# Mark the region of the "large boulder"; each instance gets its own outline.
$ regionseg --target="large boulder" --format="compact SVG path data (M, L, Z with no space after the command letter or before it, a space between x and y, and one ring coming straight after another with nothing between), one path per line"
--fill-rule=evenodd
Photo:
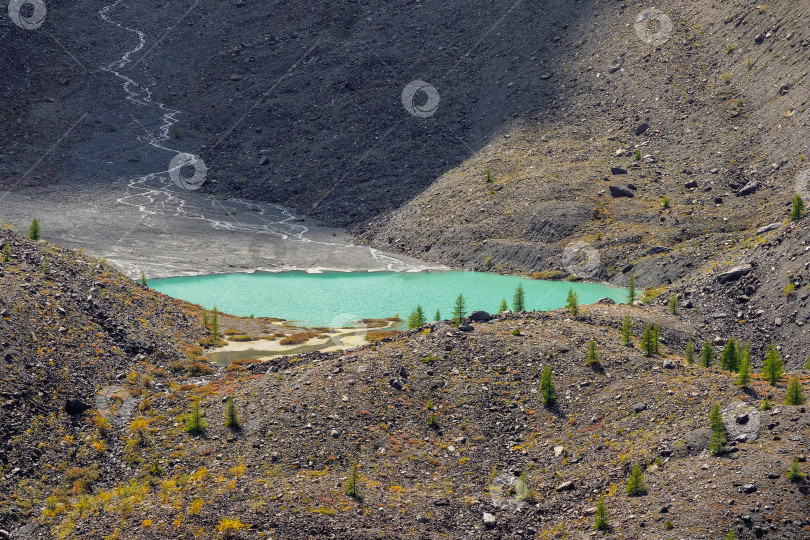
M476 322L486 322L490 320L492 316L488 312L482 311L475 311L469 316L469 320Z
M752 270L752 266L748 264L735 267L728 270L717 275L717 279L719 283L723 284L732 281L734 281L747 274Z

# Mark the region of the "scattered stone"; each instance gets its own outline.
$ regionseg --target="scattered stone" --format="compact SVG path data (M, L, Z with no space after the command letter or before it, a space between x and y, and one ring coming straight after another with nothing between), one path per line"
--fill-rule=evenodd
M776 223L772 223L759 228L756 232L757 235L763 234L770 231L780 228L783 224L779 222Z
M559 457L565 454L565 450L564 446L559 445L554 447L554 453L555 457Z
M782 319L781 317L778 317L774 318L774 325L778 327L781 327L783 323Z
M441 507L450 506L450 502L449 499L445 498L440 498L435 500L434 501L434 505L438 507Z
M458 329L463 332L472 332L475 328L471 325L466 323L464 324L459 325Z
M492 514L485 512L483 514L483 519L484 525L488 528L493 528L497 525L497 521L496 517Z
M754 193L759 189L760 185L758 181L753 180L748 183L735 194L738 196L745 196L750 195Z
M470 320L476 322L486 322L490 320L492 316L488 312L482 311L474 311L469 317Z
M261 156L258 161L258 165L262 166L266 166L270 164L270 162L269 158L265 155L266 156Z
M724 284L731 281L734 281L747 274L751 272L752 266L748 264L734 267L724 272L717 275L717 279L719 283Z
M636 127L635 131L634 131L636 136L639 136L643 134L648 130L650 126L646 123L642 123Z
M633 410L637 413L643 412L643 411L647 409L647 405L644 403L638 402L640 403L637 403L633 406Z
M609 187L610 193L613 198L617 198L626 197L631 198L635 196L632 191L628 189L617 186L610 185Z
M665 359L663 363L663 367L666 369L673 369L677 366L676 365L671 359Z
M78 399L67 399L65 405L65 410L68 414L72 415L76 415L81 414L88 410L92 408L91 406Z
M605 298L599 299L596 303L596 304L605 305L613 305L617 303L612 299L607 297Z
M400 380L394 379L390 379L389 383L392 387L398 390L402 390L404 389L404 385Z
M614 175L627 174L627 169L621 167L615 166L616 167L611 167L611 173Z
M574 485L573 481L566 481L558 485L555 489L555 491L559 492L570 491L574 490Z
M698 186L698 182L695 180L690 180L684 184L685 187L690 189L693 188L697 188Z
M753 493L757 491L758 487L753 483L746 483L738 490L741 492L747 494Z

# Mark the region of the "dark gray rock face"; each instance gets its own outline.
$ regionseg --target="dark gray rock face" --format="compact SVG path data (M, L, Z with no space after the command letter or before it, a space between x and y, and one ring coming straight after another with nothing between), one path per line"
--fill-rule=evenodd
M751 272L752 266L747 264L743 265L731 268L731 269L720 274L718 274L717 279L719 283L724 284L738 279L741 277L746 275Z
M628 189L617 186L610 185L609 188L611 196L615 198L626 197L631 198L635 196L632 191Z

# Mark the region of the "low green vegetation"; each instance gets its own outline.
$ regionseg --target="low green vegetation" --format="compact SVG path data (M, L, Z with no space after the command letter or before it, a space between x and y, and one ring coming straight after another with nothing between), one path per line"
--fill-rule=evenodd
M794 377L790 377L786 395L786 405L801 405L805 403L800 377L796 376Z
M798 458L794 458L794 459L789 468L787 474L788 479L792 482L797 483L801 482L806 479L806 474L801 471L799 464Z
M645 494L647 490L639 464L635 464L632 469L626 487L626 491L629 496L639 496Z
M716 456L722 455L726 452L727 438L727 432L723 423L722 416L719 404L715 403L712 408L709 417L710 426L712 431L709 447L711 455Z
M361 486L360 484L359 465L355 461L352 465L351 471L344 490L344 494L358 501L362 500Z
M41 232L40 225L37 219L33 219L30 225L28 234L28 238L35 241L41 239Z
M207 426L204 418L199 399L194 401L191 412L186 419L186 431L190 433L202 433Z
M517 313L525 311L525 293L522 284L518 284L518 285L514 294L512 303L513 307L513 311Z
M230 428L235 430L240 428L240 423L238 418L236 406L233 397L229 396L226 401L225 414L225 423L226 427Z
M774 343L771 343L767 350L762 370L762 377L772 385L776 385L782 375L784 370L784 366L781 355L777 349Z
M467 315L467 308L465 299L463 294L459 294L455 302L454 306L453 315L453 319L458 326L463 322Z
M541 378L541 388L542 402L545 407L552 408L556 403L557 397L555 387L552 378L552 368L548 365L544 367Z
M627 288L628 292L628 305L632 305L635 299L636 295L635 280L635 276L631 275L629 279Z
M707 340L704 343L701 351L700 360L700 365L706 368L712 367L714 361L715 353L711 342Z
M593 366L599 364L599 358L597 350L597 345L596 341L592 339L589 343L587 356L586 361L586 365Z
M579 309L578 296L576 292L571 288L568 293L566 307L572 317L577 317L579 313Z
M608 519L608 515L604 499L604 495L600 495L597 503L595 515L595 521L594 528L600 531L607 531L610 527Z
M795 222L805 216L806 211L806 207L805 203L798 193L794 197L790 214L790 219Z
M408 318L408 325L410 329L416 328L422 326L427 322L422 306L418 305L411 313Z
M739 365L738 348L733 338L729 338L727 343L721 354L720 363L721 369L732 372L738 371Z
M631 320L629 316L625 316L622 324L621 331L621 341L622 345L627 346L632 346L632 331L633 325Z
M503 299L500 305L498 312L499 314L503 312L508 310L508 305L506 299Z
M685 354L685 358L688 364L694 364L695 357L695 353L694 346L693 342L690 340L687 344Z
M677 295L673 295L670 299L668 305L669 311L672 315L676 314L678 304L678 300Z
M8 242L7 240L4 244L2 251L2 258L4 263L8 263L10 260L10 247ZM808 360L810 363L810 358Z
M651 357L659 353L659 347L660 339L658 326L648 325L642 335L640 347L647 357Z

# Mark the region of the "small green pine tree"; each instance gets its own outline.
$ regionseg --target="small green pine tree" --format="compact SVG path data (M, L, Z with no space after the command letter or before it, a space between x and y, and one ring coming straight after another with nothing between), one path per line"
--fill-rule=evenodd
M525 469L521 474L516 489L517 500L529 504L535 504L537 501L537 492L532 487L528 473Z
M731 530L727 535L724 540L737 540L737 538L736 534L734 530Z
M635 280L635 276L630 276L628 284L628 305L632 305L635 299L636 295Z
M694 345L692 341L690 340L687 344L685 356L687 363L692 364L694 363Z
M409 328L416 328L426 323L426 320L422 306L418 305L414 311L409 315L408 322Z
M659 328L657 324L652 328L651 339L651 345L653 354L659 354L660 338Z
M810 370L810 357L809 355L806 362L804 365L804 370Z
M633 325L631 319L627 315L623 321L621 329L621 341L622 345L627 346L632 346L632 329Z
M790 215L790 219L793 221L796 221L800 219L804 216L805 212L805 203L801 197L797 194L794 196L792 208Z
M650 357L658 353L659 330L657 326L647 325L641 339L641 348L647 357Z
M632 469L629 479L626 486L626 491L629 496L637 496L645 494L647 490L646 486L644 482L643 475L638 464L635 464Z
M502 301L498 311L498 313L501 313L508 310L508 305L506 299L502 299Z
M750 384L752 380L750 373L750 354L743 354L740 363L739 370L739 374L737 379L736 384L742 387L744 387Z
M673 295L670 299L668 304L669 310L671 314L676 314L678 303L678 299L676 295Z
M485 182L488 183L493 183L493 180L489 169L488 171L487 169Z
M459 325L463 322L467 315L466 306L466 302L464 298L463 294L459 294L456 300L454 305L453 316L453 320Z
M721 455L726 451L727 437L727 432L723 423L722 416L719 404L715 403L712 408L709 417L710 425L712 432L709 447L711 454L715 456Z
M732 372L738 371L739 367L739 362L737 348L736 344L733 338L729 338L727 343L721 354L720 365L721 369Z
M3 262L7 264L10 260L10 247L8 242L7 240L4 244L2 252L3 254ZM810 357L809 360L810 362Z
M357 500L362 500L362 496L360 488L359 464L355 462L352 466L351 472L344 490L344 493L348 496Z
M595 515L595 523L594 528L601 531L605 531L609 529L608 515L604 499L604 495L600 495L597 504Z
M225 423L226 427L233 429L237 429L241 426L238 419L236 406L233 397L229 396L226 401L225 419Z
M783 373L784 367L781 356L774 343L771 343L767 350L762 370L763 379L768 381L772 385L776 385Z
M202 318L202 323L205 328L209 328L209 318L207 310L203 310L201 320Z
M707 368L712 367L714 361L715 353L711 343L707 340L705 341L701 351L700 363L702 366Z
M771 409L771 404L770 400L768 396L766 396L763 401L760 408L762 411L766 411Z
M41 231L39 223L37 219L34 219L31 224L29 228L28 238L32 240L41 240Z
M799 464L798 458L794 458L794 459L789 468L787 474L788 479L792 482L797 483L802 482L806 478L806 474L801 471Z
M790 377L787 390L786 401L786 405L801 405L805 403L801 382L799 376L794 377Z
M578 295L571 287L568 292L566 308L568 309L569 313L572 317L577 317L579 313Z
M147 285L147 280L144 272L142 272L141 275L140 280L140 284L144 287L148 286Z
M199 400L195 400L191 412L186 419L186 431L190 433L200 433L204 430L206 426Z
M512 303L514 312L520 312L525 311L525 293L521 283L519 284L514 294Z
M436 321L440 321L441 319L441 314L440 309L437 308L436 313L435 311L435 316L434 320Z
M543 405L550 408L554 406L557 398L555 389L552 378L552 368L548 365L544 367L541 378L541 392Z
M41 264L41 269L44 275L48 276L50 273L50 267L48 257L46 253L43 257Z
M587 355L586 364L590 366L598 364L599 360L596 341L592 339L589 343L588 351Z
M210 334L212 339L218 339L219 335L218 310L216 304L213 308L211 317L210 322Z

